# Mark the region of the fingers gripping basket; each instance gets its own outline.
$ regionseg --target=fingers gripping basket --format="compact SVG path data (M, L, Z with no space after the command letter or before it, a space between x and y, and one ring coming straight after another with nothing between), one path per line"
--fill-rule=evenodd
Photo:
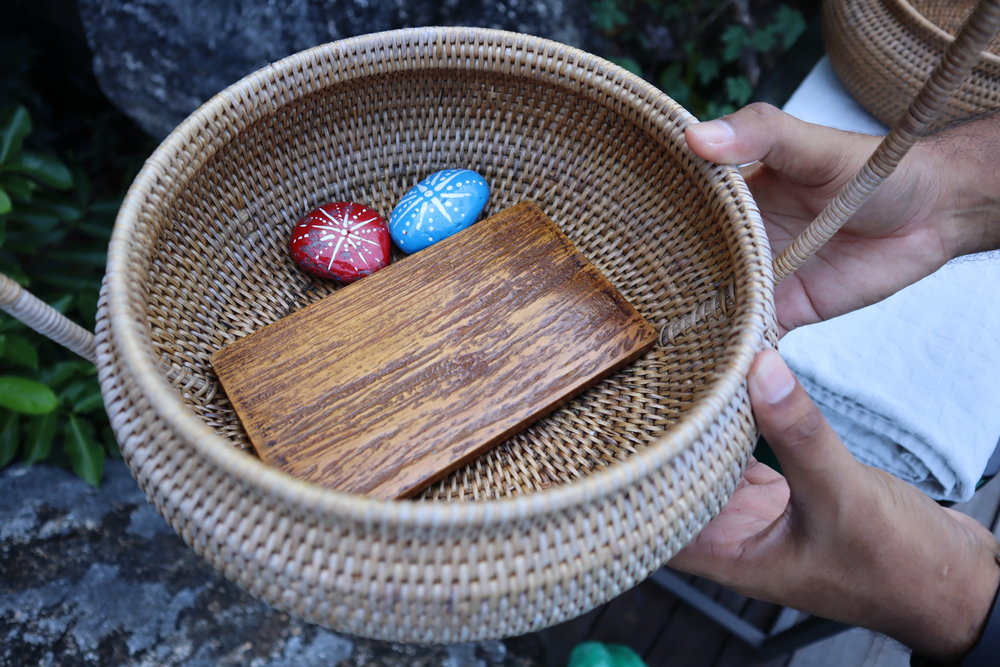
M676 552L717 512L733 489L756 439L743 378L772 326L770 269L763 230L752 200L736 171L703 163L687 151L681 132L692 118L666 95L605 61L561 45L520 35L473 29L416 29L356 38L312 49L266 68L217 95L182 124L149 159L122 205L110 251L96 350L106 402L127 463L155 506L194 549L225 575L274 605L340 631L388 640L442 642L520 634L578 615L639 582ZM278 473L249 454L248 441L209 367L211 352L325 295L333 288L295 269L285 250L288 231L302 213L325 201L352 199L386 212L412 184L434 170L456 166L477 169L493 185L488 214L523 200L535 200L650 322L664 330L662 342L645 357L409 502L382 502L321 489ZM704 316L722 290L732 291L732 307Z

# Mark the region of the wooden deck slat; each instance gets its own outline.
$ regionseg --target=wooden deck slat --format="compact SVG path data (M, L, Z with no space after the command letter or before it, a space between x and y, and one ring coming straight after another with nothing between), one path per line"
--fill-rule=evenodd
M744 611L746 610L750 601L748 598L723 587L719 586L714 598L721 604L734 612L743 616Z
M539 632L537 635L545 648L548 667L564 667L567 663L571 652L576 645L586 640L592 629L608 605L603 605L578 617Z
M664 632L657 638L646 657L647 665L684 665L692 667L715 665L729 636L728 632L685 604L680 604L675 609Z
M679 603L677 598L653 583L647 581L608 603L604 612L591 631L588 638L604 642L628 645L641 656L647 655L657 638L665 629L672 613Z
M758 667L785 667L789 661L790 657L786 655L767 659L760 658L753 649L737 638L730 634L715 667L744 667L750 663ZM781 610L779 606L747 598L743 598L745 602L740 616L754 625L763 629L767 629L771 627Z

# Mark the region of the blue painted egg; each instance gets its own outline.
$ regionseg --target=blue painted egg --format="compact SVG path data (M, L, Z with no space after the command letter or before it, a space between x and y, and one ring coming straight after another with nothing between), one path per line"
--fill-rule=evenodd
M485 179L475 171L464 169L448 169L433 173L408 191L394 208L388 224L392 240L400 249L409 254L419 251L470 226L480 216L489 196L489 186Z

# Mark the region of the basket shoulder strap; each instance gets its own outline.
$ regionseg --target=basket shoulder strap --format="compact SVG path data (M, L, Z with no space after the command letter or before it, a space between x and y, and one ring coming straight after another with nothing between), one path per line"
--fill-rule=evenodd
M88 360L96 363L96 356L94 335L70 320L50 306L40 300L7 276L0 272L0 308L30 327Z
M979 60L980 55L1000 28L1000 0L980 0L939 63L905 113L886 136L866 164L796 239L776 257L773 263L775 282L779 282L793 272L824 245L857 211L884 180L893 172L907 152L936 120L944 106Z

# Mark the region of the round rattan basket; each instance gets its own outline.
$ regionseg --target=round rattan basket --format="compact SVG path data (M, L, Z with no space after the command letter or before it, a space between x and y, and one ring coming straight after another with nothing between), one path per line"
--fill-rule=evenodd
M898 121L945 52L976 3L972 0L945 1L935 0L824 0L822 18L824 40L831 65L852 96L869 112L887 126L892 126ZM1000 107L1000 36L996 36L982 54L976 66L937 118L936 127Z
M705 163L688 151L682 133L693 117L660 91L606 61L561 44L517 34L467 28L424 28L370 35L320 46L269 66L216 95L175 130L152 155L127 194L115 226L97 332L97 357L105 400L126 461L148 497L190 546L226 576L275 606L339 631L402 642L449 642L520 634L576 616L627 589L661 566L721 508L741 474L756 437L743 377L773 327L768 246L755 205L737 171ZM286 255L287 234L304 212L325 201L354 199L387 213L406 190L430 171L464 166L482 173L493 187L487 214L527 199L535 201L662 335L656 349L410 501L387 502L340 493L294 479L258 461L208 362L212 352L324 296L336 287L297 270Z

